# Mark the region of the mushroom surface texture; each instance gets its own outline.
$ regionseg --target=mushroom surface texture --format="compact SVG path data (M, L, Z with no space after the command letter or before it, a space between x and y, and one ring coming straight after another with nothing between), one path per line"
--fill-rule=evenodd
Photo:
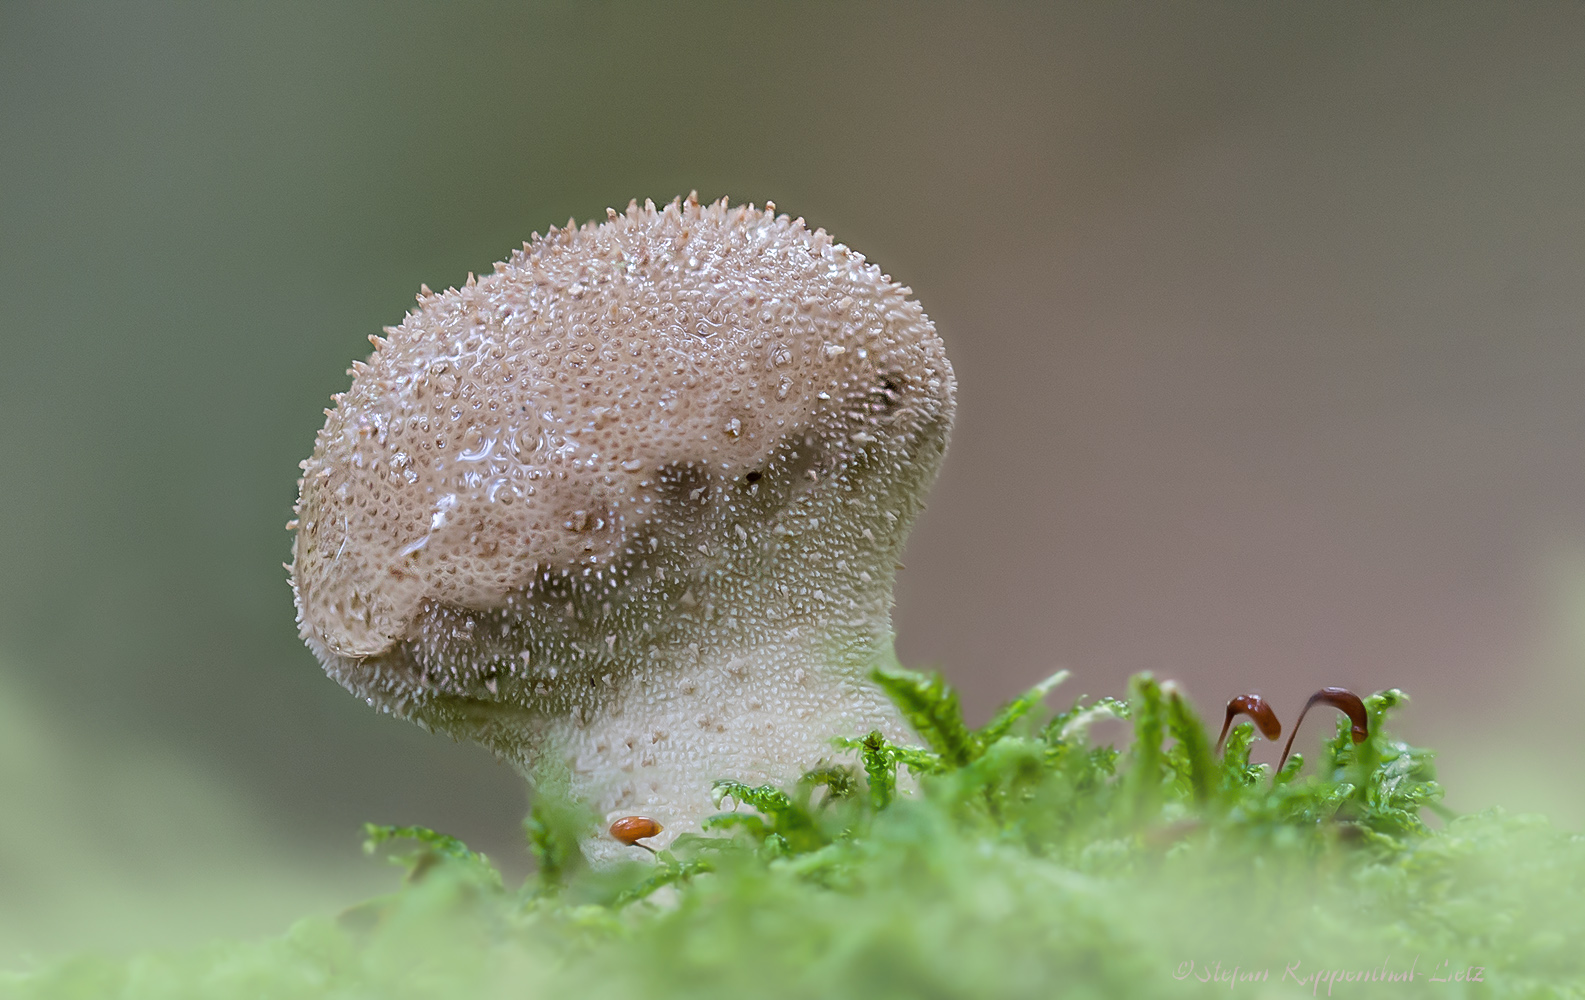
M664 842L710 815L713 779L786 783L831 754L830 737L880 730L894 740L914 737L868 673L894 660L890 614L897 557L947 447L956 383L939 336L911 294L859 254L769 207L701 206L693 196L658 209L651 203L536 238L486 277L437 295L424 288L413 311L352 372L302 468L291 570L301 635L334 680L380 709L494 750L539 786L583 797L607 820L639 812L665 826ZM590 848L593 856L630 853L612 840Z

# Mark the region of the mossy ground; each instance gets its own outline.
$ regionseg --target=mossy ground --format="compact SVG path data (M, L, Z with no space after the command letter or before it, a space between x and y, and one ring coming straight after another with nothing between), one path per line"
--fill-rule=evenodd
M1556 830L1543 819L1491 812L1455 817L1441 809L1430 753L1393 739L1385 723L1404 697L1394 690L1369 696L1370 738L1356 746L1343 719L1307 775L1293 759L1279 774L1248 763L1253 727L1236 726L1221 753L1182 692L1142 675L1123 699L1105 699L1037 719L1050 683L1025 694L978 731L963 725L955 694L937 678L900 671L878 675L928 746L895 747L877 735L838 740L831 759L790 790L716 782L722 812L698 835L616 871L587 870L575 845L595 827L576 807L541 801L526 826L539 869L522 887L508 888L490 862L451 838L418 828L368 828L371 851L405 844L401 889L338 915L304 919L278 939L116 959L83 956L0 980L0 995L22 998L615 997L1166 997L1226 988L1248 996L1353 995L1585 998L1585 837ZM1133 740L1123 752L1090 741L1090 724L1109 715L1132 720ZM918 791L899 795L898 770L914 774Z

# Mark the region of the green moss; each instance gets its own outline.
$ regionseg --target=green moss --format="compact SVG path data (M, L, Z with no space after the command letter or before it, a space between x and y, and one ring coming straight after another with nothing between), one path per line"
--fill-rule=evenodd
M0 981L0 995L34 998L587 996L592 997L1153 997L1228 986L1257 995L1585 996L1585 840L1536 819L1493 812L1425 821L1441 800L1430 753L1392 738L1386 723L1405 697L1393 690L1366 698L1371 735L1356 746L1343 720L1307 776L1291 763L1280 776L1248 763L1253 727L1235 727L1220 758L1183 692L1141 675L1127 698L1073 706L1044 721L1034 715L1055 679L1016 700L978 731L963 724L955 694L937 677L892 670L878 676L928 745L894 746L877 733L835 741L852 762L824 763L788 790L721 779L713 788L723 811L695 835L618 870L588 870L574 847L593 819L572 806L541 800L527 826L539 873L510 890L487 860L451 838L418 828L368 828L370 850L401 843L402 888L334 917L304 920L279 939L113 961L84 957ZM1132 718L1134 737L1125 753L1089 742L1089 722L1107 716ZM917 794L898 792L899 767L915 775Z

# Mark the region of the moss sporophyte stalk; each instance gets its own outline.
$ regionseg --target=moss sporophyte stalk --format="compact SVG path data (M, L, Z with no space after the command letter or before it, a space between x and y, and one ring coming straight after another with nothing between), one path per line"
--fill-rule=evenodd
M482 744L516 765L536 788L524 835L535 871L518 887L458 839L419 826L367 826L366 849L389 854L406 872L398 889L333 916L308 917L277 939L115 959L85 956L0 979L0 995L23 998L712 997L1177 997L1203 987L1270 997L1384 989L1410 996L1585 998L1585 840L1536 818L1446 811L1429 752L1396 739L1388 726L1405 695L1323 688L1296 714L1277 770L1250 762L1255 733L1280 738L1281 713L1256 694L1234 696L1214 742L1183 689L1142 673L1118 696L1044 707L1067 674L1050 677L972 728L942 677L902 669L892 652L891 599L899 552L942 459L954 413L955 380L940 339L911 294L851 250L767 207L701 206L693 197L551 232L465 288L431 293L354 368L302 470L291 571L301 634L333 679L380 709ZM1291 748L1304 713L1322 703L1340 712L1312 767ZM1122 749L1091 738L1094 724L1114 718L1132 727Z

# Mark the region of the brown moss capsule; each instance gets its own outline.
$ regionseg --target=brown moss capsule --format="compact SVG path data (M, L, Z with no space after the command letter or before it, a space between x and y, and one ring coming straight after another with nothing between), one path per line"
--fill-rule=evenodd
M609 828L611 837L628 846L648 847L637 842L663 833L664 827L654 819L640 816L630 816L620 818L613 822Z
M1324 687L1310 697L1296 721L1278 766L1279 771L1286 762L1295 736L1308 710L1318 702L1324 702L1345 713L1351 720L1351 739L1356 745L1368 739L1368 715L1361 699L1348 689L1339 687Z
M1220 751L1235 715L1244 714L1253 720L1267 740L1273 741L1280 736L1282 727L1274 712L1259 694L1245 694L1231 698L1227 704L1224 724L1216 744L1216 749Z

